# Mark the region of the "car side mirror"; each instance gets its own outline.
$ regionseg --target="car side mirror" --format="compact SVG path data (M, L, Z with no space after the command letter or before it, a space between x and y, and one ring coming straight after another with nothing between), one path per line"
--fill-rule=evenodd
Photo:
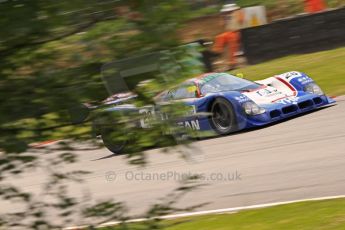
M236 75L235 76L240 78L245 79L245 77L243 73L236 73Z
M194 86L189 86L187 89L189 93L194 93L194 96L197 97L198 96L197 87L193 85Z

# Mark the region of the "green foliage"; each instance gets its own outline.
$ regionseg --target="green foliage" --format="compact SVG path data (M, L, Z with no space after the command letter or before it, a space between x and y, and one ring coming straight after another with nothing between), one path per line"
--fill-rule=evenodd
M32 3L28 1L5 1L0 4L1 10L7 13L1 18L0 24L3 28L0 33L1 42L0 55L2 59L0 66L1 111L0 122L0 134L3 138L0 142L0 148L6 152L22 152L29 148L31 143L49 139L90 139L90 124L75 126L70 123L70 115L68 111L85 102L98 102L107 97L101 77L100 72L101 65L115 59L134 56L157 50L170 49L178 44L175 32L179 25L187 16L188 8L185 1L175 0L168 3L164 1L105 1L101 3L91 0L86 3L82 1L76 1L72 3L63 2L36 1ZM181 73L188 69L187 67Z
M66 171L63 166L67 164L72 164L79 159L73 150L82 150L76 141L87 141L91 148L100 148L99 144L92 139L91 131L93 119L103 119L104 106L97 109L82 123L72 122L70 116L83 102L99 106L108 95L101 77L101 67L104 63L160 50L170 50L179 44L175 31L184 20L188 18L189 8L185 0L164 1L160 0L111 0L101 1L95 0L79 1L8 0L0 2L0 10L2 14L0 20L0 150L0 199L10 202L20 199L23 204L22 211L9 213L0 217L0 227L9 228L17 226L26 229L50 229L69 224L73 219L79 204L84 204L86 200L73 198L69 193L67 183L82 183L82 177L89 172L76 170ZM129 138L134 140L128 156L133 163L144 164L146 159L142 152L145 148L156 144L168 146L179 144L174 137L161 138L178 114L182 114L180 107L167 108L172 115L165 123L152 121L149 135L141 129L131 126L132 122L142 119L136 114L119 115L117 122L109 121L108 125L125 127ZM154 103L153 96L163 88L180 78L185 78L195 73L194 67L201 65L191 61L189 52L178 51L181 62L176 62L174 68L179 72L162 71L160 75L155 76L152 82L144 87L140 87L135 90L138 96L135 102L139 106ZM46 199L30 195L11 185L8 180L11 176L23 173L34 168L43 171L49 179L44 186L43 195ZM80 213L91 220L88 224L97 223L104 217L121 220L123 213L121 202L109 201L83 208L87 211ZM35 143L48 140L62 140L54 146L36 148ZM124 135L115 131L112 136L116 140L122 141ZM51 212L57 215L59 221L52 221ZM176 74L173 79L170 74ZM82 119L84 114L78 114Z

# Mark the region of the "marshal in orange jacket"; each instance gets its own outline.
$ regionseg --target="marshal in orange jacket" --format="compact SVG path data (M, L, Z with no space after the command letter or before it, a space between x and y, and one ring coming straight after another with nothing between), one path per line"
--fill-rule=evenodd
M312 13L316 13L322 11L326 9L326 5L324 1L325 0L304 0L305 2L305 12Z
M238 62L236 62L235 53L239 51L240 45L240 32L238 31L228 31L230 32L225 32L221 34L216 37L215 42L213 49L214 52L221 53L224 51L225 46L227 46L229 50L229 59L230 57L229 63L230 65L234 65Z

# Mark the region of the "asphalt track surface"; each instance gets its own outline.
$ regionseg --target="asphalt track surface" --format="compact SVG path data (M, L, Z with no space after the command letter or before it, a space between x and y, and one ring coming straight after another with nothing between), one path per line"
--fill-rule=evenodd
M141 214L159 199L165 197L180 185L179 179L185 175L192 174L201 174L204 178L201 183L207 184L180 199L177 204L180 208L201 203L209 203L196 210L207 210L236 207L266 203L345 194L345 101L341 97L336 105L263 128L239 133L233 135L202 140L194 142L194 150L190 150L190 159L183 159L180 153L174 151L165 155L160 148L147 151L149 165L143 169L127 164L124 156L112 156L108 150L102 149L78 152L80 162L59 169L63 171L78 169L91 171L93 174L85 176L85 182L82 186L76 185L70 186L71 192L76 196L81 197L86 194L93 196L88 201L96 200L100 201L110 198L125 202L129 208L132 214ZM37 170L12 180L23 189L38 194L42 193L42 186L45 180L44 171ZM0 213L15 211L13 205L0 202Z

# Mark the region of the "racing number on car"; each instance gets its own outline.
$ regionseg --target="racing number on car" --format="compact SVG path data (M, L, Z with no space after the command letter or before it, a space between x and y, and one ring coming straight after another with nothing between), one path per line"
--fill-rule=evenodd
M150 126L150 119L152 119L152 117L155 113L154 109L152 108L144 108L139 110L139 114L143 114L143 116L140 120L140 126L143 128L149 128Z
M266 89L262 89L256 92L258 95L265 97L272 96L274 94L280 93L276 90L278 89L271 89L273 90L269 89L265 88Z
M279 101L278 102L285 105L292 104L297 104L298 99L296 98L285 98Z
M287 72L287 73L280 75L282 76L286 78L287 79L291 79L289 78L293 79L292 78L300 77L304 76L299 72L295 71L290 71L292 72Z

